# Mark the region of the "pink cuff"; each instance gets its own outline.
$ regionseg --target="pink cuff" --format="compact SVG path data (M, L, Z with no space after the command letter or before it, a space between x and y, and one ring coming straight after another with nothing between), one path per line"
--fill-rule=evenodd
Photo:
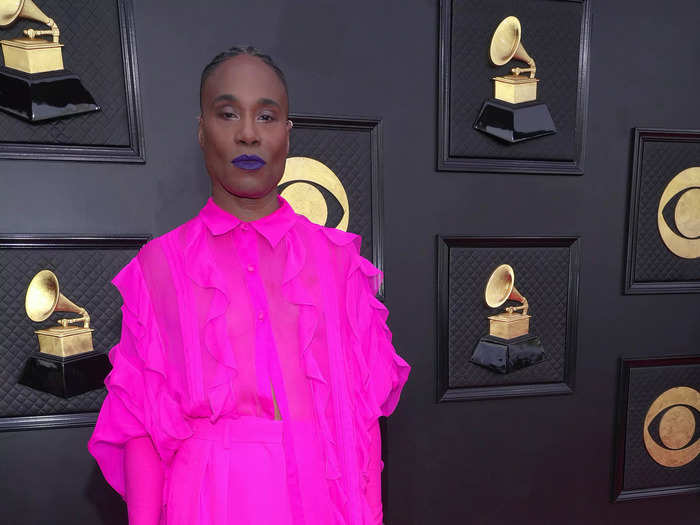
M149 436L130 439L125 446L125 456L124 463L126 487L125 499L127 504L129 521L129 525L159 525L162 502L163 480L163 467L160 459Z

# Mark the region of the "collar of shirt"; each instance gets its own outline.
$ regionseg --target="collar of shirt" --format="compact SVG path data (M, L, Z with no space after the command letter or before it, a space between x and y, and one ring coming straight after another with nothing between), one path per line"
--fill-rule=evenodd
M200 212L199 216L212 234L216 236L224 234L242 225L249 225L262 235L275 247L284 236L295 223L298 217L286 200L278 196L279 208L274 212L257 220L248 222L241 221L238 217L222 209L210 198Z

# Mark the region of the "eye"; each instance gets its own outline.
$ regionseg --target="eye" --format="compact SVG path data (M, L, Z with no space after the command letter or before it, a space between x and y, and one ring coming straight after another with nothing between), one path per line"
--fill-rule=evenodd
M688 259L700 258L700 167L693 167L682 171L672 178L664 190L659 201L657 215L657 225L662 241L671 252L680 257Z
M238 119L238 115L236 113L228 111L225 111L220 113L221 117L227 120L236 120Z
M326 227L337 228L344 214L343 207L335 196L323 186L318 183L306 180L297 180L284 183L278 186L278 192L287 200L301 206L306 213L301 213L314 222L318 222L312 219L319 219L318 223ZM313 218L309 216L313 214Z
M686 239L696 239L700 238L700 187L688 187L678 192L667 202L662 211L662 215L668 226L674 233L681 236Z
M332 170L322 163L314 159L303 157L292 157L287 160L284 174L278 186L278 193L287 200L296 212L306 216L311 221L324 226L347 231L350 213L347 195L341 182Z
M275 116L265 113L258 115L258 120L260 120L264 122L270 122L274 120L275 120L274 117Z
M677 468L688 464L695 460L700 453L700 392L688 387L676 387L666 391L653 402L648 411L645 420L643 429L645 445L652 459L663 466Z

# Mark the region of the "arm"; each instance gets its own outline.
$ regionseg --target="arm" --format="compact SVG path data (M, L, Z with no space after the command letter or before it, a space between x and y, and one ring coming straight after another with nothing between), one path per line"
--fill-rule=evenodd
M129 523L131 525L158 525L160 518L163 484L163 468L160 458L154 448L150 437L146 436L131 439L126 443L124 463L126 488L126 495L125 499L127 503Z

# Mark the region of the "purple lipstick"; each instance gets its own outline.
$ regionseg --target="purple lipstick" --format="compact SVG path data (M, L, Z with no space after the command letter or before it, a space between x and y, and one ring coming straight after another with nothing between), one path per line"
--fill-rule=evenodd
M252 171L259 169L267 163L264 160L256 155L245 155L245 154L237 157L232 160L233 164L240 169Z

